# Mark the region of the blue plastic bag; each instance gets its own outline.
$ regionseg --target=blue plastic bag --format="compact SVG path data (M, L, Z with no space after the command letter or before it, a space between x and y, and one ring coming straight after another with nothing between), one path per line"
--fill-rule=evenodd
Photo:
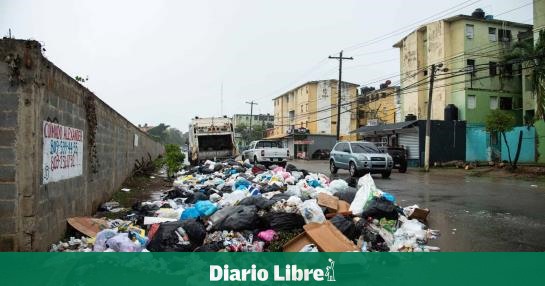
M393 203L395 203L396 199L393 195L389 193L383 192L382 197L387 200Z
M200 215L199 211L194 207L192 207L184 210L181 215L180 220L193 219L195 219L199 217Z
M217 206L213 203L207 200L202 200L204 201L199 201L195 204L194 208L199 212L200 216L209 216L213 214L213 213L217 211Z

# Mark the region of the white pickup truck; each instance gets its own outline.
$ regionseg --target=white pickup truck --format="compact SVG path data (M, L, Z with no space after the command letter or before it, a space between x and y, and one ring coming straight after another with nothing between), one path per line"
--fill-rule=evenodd
M283 147L283 143L279 141L261 140L250 142L249 148L242 153L242 160L248 159L254 164L258 163L263 164L276 164L281 166L285 166L289 157L289 149Z

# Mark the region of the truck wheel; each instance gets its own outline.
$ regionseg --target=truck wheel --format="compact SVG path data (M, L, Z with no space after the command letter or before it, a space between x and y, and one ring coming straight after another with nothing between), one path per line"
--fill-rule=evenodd
M391 174L391 170L389 171L382 172L382 178L387 179L385 178L389 178Z
M351 177L357 177L359 172L358 171L355 164L353 163L355 162L350 162L349 165L349 172Z
M335 165L333 160L330 160L330 170L331 174L336 174L338 170L338 169Z
M256 164L258 163L257 156L254 156L253 163Z

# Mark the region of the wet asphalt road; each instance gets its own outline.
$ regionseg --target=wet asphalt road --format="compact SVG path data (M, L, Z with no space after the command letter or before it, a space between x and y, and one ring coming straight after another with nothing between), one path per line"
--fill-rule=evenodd
M435 169L428 173L409 169L408 173L402 174L394 170L390 179L382 179L380 175L373 175L377 187L396 196L399 205L406 206L415 204L431 210L428 220L429 228L441 230L441 236L428 244L441 247L441 251L545 251L545 181L535 181L467 176L465 171L456 169ZM327 161L297 161L290 162L297 167L330 175ZM349 178L349 173L340 169L336 177Z

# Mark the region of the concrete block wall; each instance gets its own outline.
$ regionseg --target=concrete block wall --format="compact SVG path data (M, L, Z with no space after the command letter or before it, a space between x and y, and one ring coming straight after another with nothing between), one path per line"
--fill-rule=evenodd
M156 142L43 56L39 42L8 39L1 39L0 44L0 251L46 251L50 244L61 238L66 230L66 219L70 217L90 215L116 191L133 170L135 161L150 156L154 159L165 151L163 146ZM42 171L43 157L43 120L83 130L83 175L68 179L44 184ZM135 135L138 136L138 146L134 145ZM96 153L89 149L94 144ZM95 134L93 142L88 141Z

